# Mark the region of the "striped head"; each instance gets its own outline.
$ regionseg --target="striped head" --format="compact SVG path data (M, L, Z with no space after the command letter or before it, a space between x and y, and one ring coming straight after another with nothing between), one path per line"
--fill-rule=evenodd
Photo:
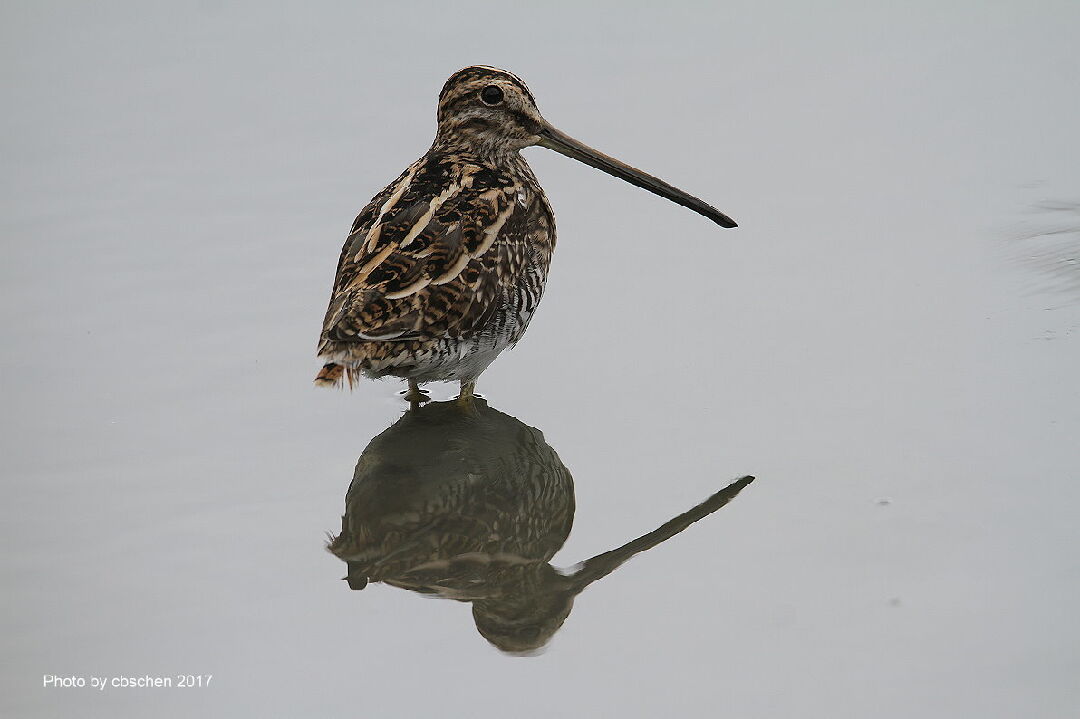
M524 82L510 72L487 66L469 66L455 73L445 83L439 97L437 144L464 146L482 153L495 155L518 151L528 146L538 144L544 122L536 106L534 97Z
M489 66L470 66L456 72L445 83L439 97L437 137L431 151L438 152L465 150L498 162L528 146L537 145L553 150L674 202L706 217L724 227L736 227L735 222L712 206L657 178L600 152L556 129L541 116L531 92L519 78L510 72Z

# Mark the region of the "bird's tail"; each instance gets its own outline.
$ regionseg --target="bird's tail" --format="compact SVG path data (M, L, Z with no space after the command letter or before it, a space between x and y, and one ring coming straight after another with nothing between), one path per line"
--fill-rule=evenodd
M315 385L321 387L341 387L346 374L345 367L336 363L326 363L318 373L314 381ZM351 389L353 380L352 374L348 372L348 382Z

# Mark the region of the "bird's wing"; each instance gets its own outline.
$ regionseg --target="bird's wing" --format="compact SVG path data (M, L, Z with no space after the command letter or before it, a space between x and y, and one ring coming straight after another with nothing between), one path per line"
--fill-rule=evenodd
M420 160L381 193L360 213L343 248L323 333L326 339L340 341L392 340L465 335L482 324L496 310L501 286L514 280L525 260L529 207L518 201L519 184L511 177L481 166L427 158Z

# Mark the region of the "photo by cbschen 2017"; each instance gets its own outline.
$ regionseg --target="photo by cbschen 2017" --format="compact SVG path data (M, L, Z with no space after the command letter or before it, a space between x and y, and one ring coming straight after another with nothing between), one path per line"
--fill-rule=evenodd
M212 0L193 4L9 3L0 9L2 190L0 194L0 487L2 717L657 716L948 718L1069 717L1080 703L1076 503L1080 502L1080 145L1078 3L806 3L314 4Z

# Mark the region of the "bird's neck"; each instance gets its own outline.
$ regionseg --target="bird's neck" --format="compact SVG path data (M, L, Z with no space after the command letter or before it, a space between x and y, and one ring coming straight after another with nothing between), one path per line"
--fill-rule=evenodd
M469 156L474 157L481 163L494 167L516 166L525 163L519 152L520 148L507 143L503 137L489 137L482 133L440 133L436 137L429 152L439 154Z

